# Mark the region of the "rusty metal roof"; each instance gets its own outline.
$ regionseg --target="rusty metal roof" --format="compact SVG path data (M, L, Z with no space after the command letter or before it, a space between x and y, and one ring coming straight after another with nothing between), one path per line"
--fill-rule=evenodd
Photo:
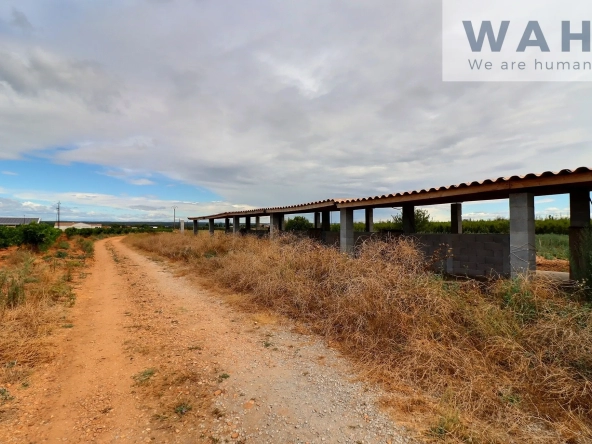
M513 192L530 192L536 195L562 194L567 193L574 189L581 189L592 190L592 169L587 167L581 167L574 170L565 169L558 172L547 171L539 174L531 173L521 176L517 175L464 183L436 188L424 189L369 197L329 199L288 206L262 208L250 210L224 213L209 216L191 217L187 219L194 220L213 219L249 216L261 216L276 213L298 213L336 210L343 208L388 207L407 204L414 205L427 205L482 200L487 200L508 198L509 194Z

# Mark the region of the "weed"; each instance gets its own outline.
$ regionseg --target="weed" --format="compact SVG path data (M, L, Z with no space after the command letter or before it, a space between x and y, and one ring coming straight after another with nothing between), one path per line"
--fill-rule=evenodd
M268 348L272 345L274 345L270 342L266 341L263 342L264 347Z
M521 401L521 396L518 394L513 392L513 391L510 391L506 392L500 392L499 395L502 402L506 404L513 405L518 405Z
M230 376L230 375L226 373L224 373L218 376L218 382L221 382L231 377Z
M192 406L189 403L183 402L175 406L174 411L179 415L184 415L190 411L192 410Z
M66 241L62 241L58 243L58 248L64 250L68 250L70 248L70 244Z
M14 398L6 388L0 387L0 402L3 403L11 400L14 399Z
M58 258L63 259L68 257L68 253L66 251L60 250L56 252L55 257Z
M68 324L64 324L63 323L62 328L70 329L68 328L73 328L74 326L73 324L69 323Z
M136 382L138 384L142 384L147 382L154 376L156 372L156 368L148 368L138 373L132 377Z
M460 420L458 414L454 413L441 416L436 424L429 429L430 435L438 438L443 439L450 436L456 435L459 430L463 428Z
M188 349L190 351L198 350L202 350L203 349L202 347L198 345L193 345L195 346L189 346Z
M79 248L83 251L86 257L93 257L94 255L94 244L92 240L86 239L82 238L78 238L78 244Z
M25 293L24 281L20 274L9 274L5 272L0 272L0 309L4 306L10 308L14 308L24 303L26 298Z

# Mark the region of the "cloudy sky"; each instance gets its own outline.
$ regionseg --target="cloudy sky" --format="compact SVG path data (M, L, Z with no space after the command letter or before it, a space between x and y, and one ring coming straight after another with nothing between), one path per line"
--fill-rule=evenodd
M61 200L64 220L170 220L174 204L182 216L203 215L235 208L285 205L327 198L365 196L531 172L591 166L591 83L443 83L441 77L441 3L436 0L285 0L121 0L79 1L0 0L0 215L37 215L53 221L55 203ZM507 202L467 205L464 212L471 217L506 215ZM537 199L537 214L567 213L566 197L548 197ZM446 218L446 208L435 208L434 217Z

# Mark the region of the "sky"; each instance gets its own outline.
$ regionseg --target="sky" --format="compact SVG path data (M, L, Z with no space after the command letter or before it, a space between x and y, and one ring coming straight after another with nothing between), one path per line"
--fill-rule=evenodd
M54 221L56 202L61 202L63 220L143 221L172 220L173 212L182 217L205 215L236 209L289 205L329 198L369 196L513 175L590 166L592 84L582 83L443 83L441 63L441 2L434 0L329 0L269 1L190 0L0 1L0 216L37 217ZM507 216L508 202L465 203L463 216L473 218ZM569 214L567 196L547 196L536 199L536 213L541 216ZM430 207L434 220L449 219L448 206ZM378 211L375 218L387 219L396 209Z

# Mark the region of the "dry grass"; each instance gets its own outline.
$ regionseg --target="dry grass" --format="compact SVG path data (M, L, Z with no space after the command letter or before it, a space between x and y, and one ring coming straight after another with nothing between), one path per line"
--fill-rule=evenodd
M147 251L190 264L196 271L223 286L242 293L251 303L304 322L314 331L339 344L340 348L358 362L366 376L382 382L393 394L384 403L398 410L402 418L421 417L424 438L464 442L556 442L583 443L592 441L592 308L542 281L451 282L426 271L426 261L410 239L367 243L361 247L355 259L307 240L284 237L273 241L222 235L212 238L203 234L197 237L160 234L131 236L126 241Z
M52 331L65 323L67 309L76 301L70 283L77 278L75 270L81 263L67 259L58 259L51 252L45 253L45 258L26 250L9 249L4 251L0 261L0 387L17 384L26 384L27 377L36 366L50 361L54 355Z

